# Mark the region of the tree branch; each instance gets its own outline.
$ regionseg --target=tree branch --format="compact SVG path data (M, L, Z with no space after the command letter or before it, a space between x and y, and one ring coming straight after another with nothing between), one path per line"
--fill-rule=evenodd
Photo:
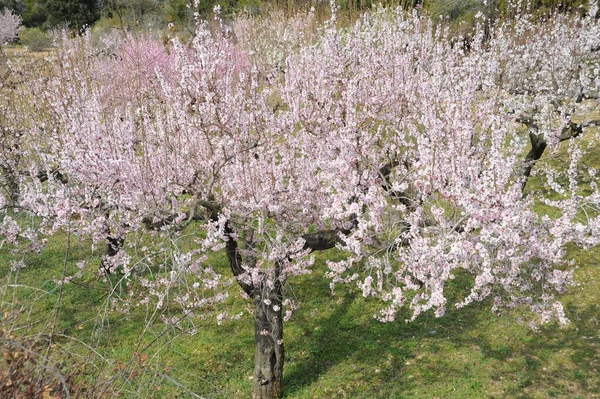
M537 162L543 154L547 146L547 143L542 135L536 134L537 130L537 125L534 124L532 118L521 118L521 117L516 120L525 124L531 129L529 135L532 148L530 150L526 156L524 163L522 187L522 191L524 191L532 170ZM561 142L580 136L583 132L584 128L600 125L600 120L592 120L582 123L578 123L570 121L564 126L558 139Z
M350 230L335 229L333 230L324 230L305 234L301 237L306 241L303 248L305 250L309 249L311 252L316 251L324 250L334 248L338 244L344 244L344 241L341 239L340 234L346 234L350 233Z
M61 172L58 168L55 168L50 170L50 175L51 175L57 180L66 185L69 181L68 177ZM40 171L36 176L42 183L48 180L49 176L48 171Z
M229 261L230 268L236 280L245 293L251 297L252 297L254 290L254 285L244 282L241 278L241 276L247 273L247 268L243 268L243 259L238 249L238 243L233 237L233 231L228 221L225 226L225 236L227 239L225 248L227 257Z

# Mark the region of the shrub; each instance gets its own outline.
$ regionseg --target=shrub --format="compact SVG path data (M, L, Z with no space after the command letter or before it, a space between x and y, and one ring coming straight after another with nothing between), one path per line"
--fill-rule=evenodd
M27 47L27 50L37 52L53 46L53 41L51 37L47 33L36 27L37 28L25 28L20 31L19 36L20 43Z

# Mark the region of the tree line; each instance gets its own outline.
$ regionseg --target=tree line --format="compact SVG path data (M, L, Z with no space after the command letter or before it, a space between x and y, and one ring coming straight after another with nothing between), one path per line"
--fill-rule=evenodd
M317 0L209 0L198 2L191 0L0 0L0 12L7 9L20 16L24 26L29 28L36 27L44 30L67 26L71 29L78 30L93 25L102 19L109 19L114 24L132 29L151 25L165 27L171 24L181 27L186 27L193 23L195 13L205 19L217 4L221 7L221 15L228 15L245 10L256 14L266 10L280 9L290 13L301 11L308 11L311 7L324 10L329 9L329 3ZM508 0L406 0L340 0L336 2L340 11L356 14L380 4L393 8L398 7L409 9L417 7L425 9L435 18L443 17L458 22L472 22L475 15L481 11L499 16L510 15L514 9ZM588 3L586 0L533 0L530 5L532 11L543 14L556 10L570 12L585 9Z

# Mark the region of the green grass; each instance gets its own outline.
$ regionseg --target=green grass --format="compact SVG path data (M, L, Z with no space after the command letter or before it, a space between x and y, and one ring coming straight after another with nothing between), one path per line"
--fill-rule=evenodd
M285 327L286 358L285 375L286 398L542 398L550 397L591 398L600 396L600 308L600 248L587 253L572 251L569 255L581 265L576 274L580 285L563 297L572 323L567 329L551 325L536 333L517 323L514 315L492 316L486 303L451 311L440 320L428 314L412 322L379 323L373 317L377 308L353 289L341 289L335 297L330 294L322 260L337 253L321 254L314 274L297 279L295 295L304 304ZM106 299L106 284L87 276L77 284L65 285L63 301L59 314L53 361L59 364L68 360L77 362L76 383L90 387L108 384L110 393L120 391L124 397L172 398L191 397L179 384L206 398L249 398L253 365L253 324L249 316L217 326L213 318L194 322L198 330L196 335L178 334L156 319L148 324L145 309L137 307L128 315L111 313L103 316L98 312ZM22 313L13 327L14 335L22 337L49 332L59 290L51 280L60 276L64 241L57 240L50 245L35 265L20 272L18 277L8 273L5 278L25 285L40 286L47 294L25 287L5 287L3 309L23 307L31 313ZM232 314L246 305L242 298L234 298L227 305ZM133 356L151 342L151 346L139 357ZM71 365L63 364L62 370L73 372ZM75 248L73 258L84 254ZM24 325L29 326L25 331L17 328ZM120 373L132 358L132 363Z

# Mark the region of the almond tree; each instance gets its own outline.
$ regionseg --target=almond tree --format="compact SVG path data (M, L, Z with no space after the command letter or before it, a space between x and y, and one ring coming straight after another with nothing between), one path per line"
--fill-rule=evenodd
M332 290L340 283L359 285L364 296L382 301L380 321L393 321L405 305L412 311L411 320L430 309L441 317L449 305L443 291L453 278L471 274L473 286L456 307L493 297L493 312L525 306L534 325L554 320L569 322L555 296L572 283L572 265L566 258L565 245L594 246L600 237L599 194L594 172L580 162L586 148L579 139L589 126L571 120L576 105L598 94L600 29L598 19L559 17L546 24L522 21L485 27L466 48L426 17L379 10L361 17L352 28L337 28L335 17L319 27L309 14L310 30L303 29L302 20L270 24L277 34L265 34L258 20L238 18L233 32L217 22L217 30L200 21L194 41L188 46L174 40L167 54L154 44L131 37L111 47L116 51L95 51L87 38L63 39L53 79L30 84L49 116L46 122L30 128L29 174L22 179L20 207L43 217L47 235L64 228L112 245L111 265L144 294L127 300L163 307L168 299L181 304L185 316L206 311L226 299L235 282L254 305L256 350L253 389L254 398L277 398L283 395L283 325L294 309L284 290L295 276L311 272L314 251L338 247L347 252L344 261L328 262ZM552 147L569 138L568 168L559 170L545 164L540 178L549 186L545 192L523 191L541 155L530 155L539 140ZM166 256L160 276L148 277L152 249L127 250L124 239L145 229L164 239L159 248ZM211 267L207 254L224 250L230 263L230 279ZM127 62L126 49L140 49L132 59L146 61L123 68L115 81L106 72ZM194 231L194 249L185 251L179 241L185 229ZM536 214L532 206L539 202L555 207L553 215ZM17 227L10 223L2 232L14 235ZM589 176L585 191L579 187L583 174ZM530 129L531 150L522 126ZM220 312L217 322L233 317Z
M21 24L21 18L17 15L15 15L10 9L5 9L0 15L0 45L6 44L11 42L16 39L18 35L18 31Z

